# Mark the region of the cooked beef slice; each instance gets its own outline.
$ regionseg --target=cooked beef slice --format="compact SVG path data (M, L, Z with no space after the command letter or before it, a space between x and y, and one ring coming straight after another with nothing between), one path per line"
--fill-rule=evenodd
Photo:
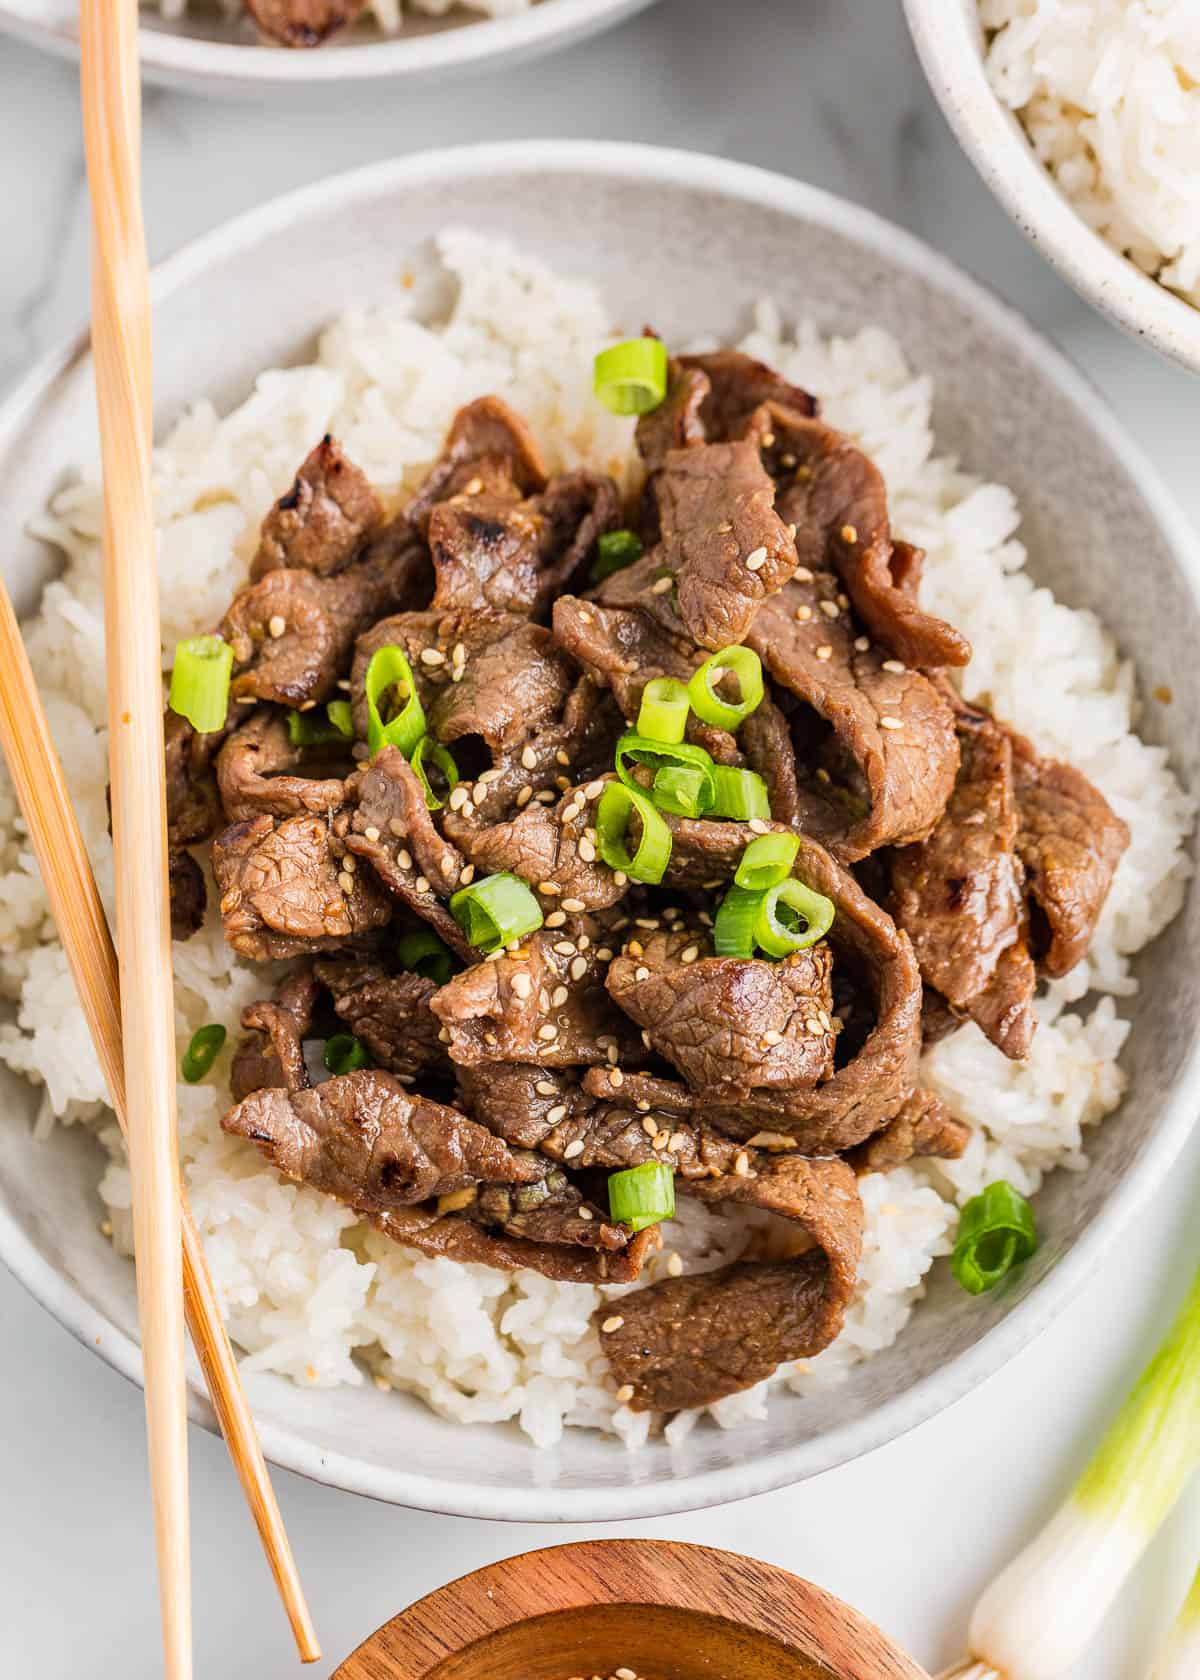
M431 468L424 482L403 512L407 524L424 536L427 532L430 513L435 506L457 495L477 496L486 489L515 491L518 498L532 495L546 488L547 474L540 452L526 423L497 396L484 396L457 410L438 459Z
M1004 1054L1018 1060L1028 1054L1036 1024L1032 1004L1037 975L1028 949L1023 867L1016 851L1018 819L1012 772L1013 756L1008 735L985 713L958 708L960 767L952 797L931 836L922 843L898 849L891 854L891 911L912 941L924 981L944 997L955 1013L973 1018Z
M264 35L281 45L290 48L312 48L320 45L332 34L354 21L363 9L366 0L245 0L247 9Z
M219 790L213 769L213 761L225 737L225 730L200 735L184 717L167 708L164 718L166 794L169 843L175 847L183 847L211 837L225 821Z
M629 1239L624 1247L614 1251L604 1247L579 1246L578 1241L542 1242L483 1227L461 1213L439 1214L428 1208L404 1208L369 1218L371 1225L383 1235L427 1255L449 1258L463 1264L478 1263L504 1270L531 1269L555 1281L597 1284L629 1283L637 1280L648 1257L662 1245L658 1226L649 1227ZM578 1224L570 1234L577 1236Z
M310 1083L303 1051L303 1041L310 1031L321 988L310 964L306 964L286 977L277 989L273 999L256 1001L242 1010L242 1025L247 1031L234 1054L231 1073L231 1091L236 1102L259 1089L277 1087L293 1092L308 1088Z
M848 1158L857 1172L862 1173L891 1170L915 1157L959 1158L965 1150L972 1133L966 1124L952 1117L943 1102L932 1092L922 1089L913 1093L900 1112L882 1131L850 1153Z
M740 351L722 348L718 351L681 356L678 363L681 375L703 373L709 387L700 409L700 419L705 437L710 441L725 441L745 436L749 419L766 403L773 402L803 417L811 417L817 413L817 401L811 394L787 381L771 367Z
M493 765L463 787L478 820L484 827L511 816L536 796L544 803L557 802L568 766L573 778L585 784L611 771L616 745L627 726L612 695L589 676L581 677L567 698L560 717L531 735L520 747L494 754Z
M432 980L412 972L392 974L378 961L348 956L317 959L314 965L314 976L330 993L334 1011L368 1051L374 1064L408 1082L416 1075L447 1068L446 1046L439 1040L440 1024L429 1007L437 988Z
M300 468L290 488L271 509L263 523L258 548L250 567L253 580L276 568L292 568L328 576L346 569L382 518L382 506L364 475L347 459L336 442L327 434L312 450Z
M579 937L570 937L567 928L542 929L522 940L518 949L464 970L433 996L431 1008L449 1035L449 1055L460 1066L508 1062L554 1067L596 1064L637 1045L637 1037L627 1017L608 999L604 979L606 966L591 939L581 951Z
M737 741L747 765L762 777L767 787L770 810L774 820L790 826L802 826L803 803L797 773L795 752L787 719L770 694L765 694L759 705L745 720L738 731Z
M412 1093L393 1075L377 1070L361 1070L330 1079L315 1088L292 1092L271 1088L254 1092L229 1111L221 1122L226 1131L254 1142L272 1165L285 1176L334 1196L366 1216L475 1188L481 1183L528 1185L546 1178L551 1165L528 1152L515 1153L485 1128L451 1108Z
M817 1084L833 1071L831 951L823 942L778 962L714 956L707 929L686 927L654 932L632 939L608 968L607 989L619 1007L646 1031L650 1048L670 1062L706 1101L737 1101L754 1091L761 1095L776 1089L797 1090Z
M419 779L397 747L385 745L366 767L349 778L346 785L347 806L334 820L335 833L344 849L365 863L388 891L429 924L443 941L461 957L469 961L476 955L442 901L458 887L463 868L463 857L436 830Z
M394 610L398 602L390 579L364 564L326 578L290 567L271 570L236 596L218 631L234 650L234 675L230 690L234 701L266 700L297 708L331 698L357 637L384 613Z
M970 644L962 634L944 621L925 613L918 604L910 550L902 554L898 576L895 570L884 480L871 459L844 435L781 404L770 401L745 421L745 433L761 445L765 464L778 486L777 507L780 517L797 528L795 539L799 564L813 571L832 570L838 574L865 628L891 655L917 667L965 666L970 658Z
M216 773L225 815L231 821L250 819L262 813L280 816L330 813L345 801L345 783L338 777L317 778L293 774L306 760L306 750L292 744L284 713L261 706L227 739L216 758Z
M185 941L196 933L203 923L207 906L207 889L202 869L190 853L180 848L168 847L168 877L171 933L174 940Z
M622 526L622 504L619 489L610 477L579 469L553 477L544 490L531 501L543 520L542 561L536 608L540 617L563 591L583 586L596 556L599 537Z
M1120 860L1129 843L1129 830L1087 778L1066 763L1040 757L1027 739L1009 728L1019 822L1017 849L1025 868L1032 913L1032 940L1039 972L1053 978L1064 976L1086 953Z
M535 890L547 915L561 907L568 915L609 907L623 896L627 884L599 858L594 832L595 806L605 784L600 778L579 788L568 788L553 809L536 800L528 800L513 819L482 827L465 805L445 812L443 830L482 876L507 871L517 874Z
M908 844L925 838L939 819L953 788L959 761L951 706L922 674L886 657L863 635L831 576L806 571L761 605L747 639L778 688L803 702L792 721L801 766L817 761L813 779L803 787L803 824L843 861L852 863L883 844ZM828 731L824 741L811 731L820 719Z
M694 643L710 651L743 641L759 604L783 585L797 566L794 541L774 508L774 485L762 467L757 448L749 442L698 445L670 453L655 482L661 540L652 557L661 574L674 580L679 615Z
M543 522L526 503L515 502L502 493L457 497L431 509L427 534L437 582L432 607L434 611L531 613L538 597Z
M694 1184L690 1192L712 1202L731 1202L766 1209L800 1225L816 1246L787 1261L739 1261L708 1273L664 1280L603 1307L594 1315L614 1379L633 1410L673 1411L706 1405L764 1380L782 1363L815 1356L837 1336L854 1290L862 1239L862 1210L852 1169L840 1160L812 1161L790 1155L772 1160L753 1176L727 1176Z
M618 1253L628 1248L631 1236L628 1227L613 1221L593 1204L589 1204L563 1171L553 1168L540 1183L519 1187L487 1183L463 1210L465 1217L482 1225L502 1228L509 1235L548 1245L569 1245Z
M369 869L346 870L345 848L333 836L326 821L318 817L298 816L280 820L266 815L230 826L213 843L213 870L221 895L226 940L238 954L259 961L339 948L363 932L384 925L393 914L390 900Z
M662 468L668 455L674 450L704 444L708 439L700 414L712 388L708 376L698 367L686 365L687 359L670 358L667 396L661 405L638 418L635 435L637 449L651 477Z

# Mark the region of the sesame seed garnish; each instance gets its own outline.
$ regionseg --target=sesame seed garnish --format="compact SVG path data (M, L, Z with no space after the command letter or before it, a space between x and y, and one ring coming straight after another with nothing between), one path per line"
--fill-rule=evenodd
M570 765L570 758L566 750L560 747L555 753L555 759L558 764L565 767Z
M587 971L588 965L586 958L577 955L571 962L569 972L572 979L577 981L583 978Z
M814 1016L805 1019L804 1023L806 1030L813 1034L818 1034L822 1031L822 1027L820 1019Z
M836 602L829 599L822 599L820 603L820 610L829 618L836 619L839 615L839 608Z
M555 796L552 790L545 789L538 793L536 797L538 802L547 805L554 803Z
M651 1106L648 1100L644 1099L639 1099L636 1105L638 1111L645 1114L649 1112ZM655 1124L651 1122L652 1127Z
M467 788L460 785L451 790L448 802L451 809L458 810L467 802L469 795Z
M690 945L681 952L680 959L681 963L689 965L695 962L699 955L699 948L695 945Z
M795 609L794 616L797 622L805 623L811 620L813 615L813 611L811 605L803 604Z
M738 1152L734 1162L734 1173L738 1176L748 1176L750 1170L749 1157L746 1151L743 1150Z
M751 552L746 558L744 563L747 570L755 572L761 569L768 559L767 552L765 546L760 546Z
M450 1043L450 1034L447 1028L443 1027L439 1030L438 1037L439 1041L443 1043Z
M435 667L445 663L445 654L436 648L429 647L421 650L420 657L421 661L428 666Z
M518 808L522 808L532 799L534 790L531 784L525 784L517 794L516 801Z
M565 1159L573 1159L583 1153L585 1146L583 1139L576 1139L566 1146L563 1153Z
M561 1121L565 1116L567 1112L567 1105L560 1102L547 1111L546 1119L548 1123L554 1125Z
M756 834L765 834L769 832L769 826L766 821L757 817L748 820L747 827Z
M635 979L640 982L647 980L650 976L650 970L644 966L638 966L635 970Z
M572 800L569 804L564 807L561 819L564 824L571 823L579 816L582 809L581 804L576 800Z
M639 917L635 919L635 925L640 928L647 931L658 931L660 926L659 918L655 917Z
M858 533L856 527L850 524L846 524L842 526L840 534L843 541L849 544L853 544L857 542L858 538Z
M623 887L627 885L628 881L628 876L624 871L618 870L613 873L614 884L619 887Z
M868 637L864 635L856 638L854 644L856 651L865 652L869 650L870 646L870 642Z
M527 999L532 993L532 982L528 974L520 972L513 976L510 984L513 992L518 998Z
M413 866L413 859L411 853L406 849L401 849L397 855L397 864L404 871L411 870Z
M493 782L501 779L503 772L500 768L492 767L478 774L477 781L480 786L485 786Z
M882 715L879 720L881 728L894 731L903 729L903 723L901 719L890 715Z
M476 871L474 864L468 864L462 869L459 879L460 885L468 885L474 880Z
M666 1268L669 1275L675 1278L683 1274L683 1262L678 1253L673 1252L667 1256L666 1264Z
M490 1047L494 1047L498 1045L499 1041L497 1034L493 1031L488 1031L484 1033L484 1041Z
M549 1043L558 1037L558 1026L552 1023L546 1023L539 1027L537 1037L543 1041Z
M483 482L481 478L477 476L471 478L465 487L463 493L467 496L476 496L480 494L483 488Z
M562 890L560 885L553 881L547 880L538 884L538 891L544 895L551 896L559 895Z
M648 1115L642 1119L642 1128L648 1137L653 1138L657 1135L659 1128L658 1122L652 1115Z
M539 1094L545 1096L553 1096L557 1094L558 1087L552 1081L546 1080L538 1080L535 1085L535 1091Z
M557 928L563 926L566 921L566 914L561 910L556 910L545 916L545 926L549 928Z
M591 942L589 937L585 934L581 934L577 941L577 947L580 952L586 951L590 946Z
M562 908L569 913L575 914L583 912L586 907L584 901L574 897L562 899Z
M658 579L651 587L651 593L655 595L662 595L668 592L672 589L674 580L669 576Z
M406 829L404 824L399 818L393 818L389 820L389 830L396 838L403 838L406 834Z
M527 769L531 769L535 768L537 761L537 756L532 747L527 745L522 751L521 756L521 762L523 767Z
M571 940L561 940L554 944L553 949L557 954L565 956L573 956L576 951L576 946Z
M625 1321L623 1315L615 1314L602 1321L601 1329L604 1334L608 1334L615 1333L623 1326ZM583 1147L581 1142L580 1149Z
M584 790L586 796L590 801L598 798L603 791L605 784L602 779L597 779L588 783Z
M275 614L268 620L268 630L271 637L276 640L282 637L286 629L286 621L282 615Z
M819 660L826 661L832 658L833 650L832 645L824 644L816 648L816 656Z
M771 1046L777 1045L783 1041L783 1035L777 1030L773 1029L769 1029L763 1033L763 1041L764 1045Z
M560 1007L567 1001L569 993L566 985L559 985L551 995L551 1005L554 1007Z
M597 948L596 953L597 960L602 963L608 963L612 961L614 953L611 948L604 946Z
M882 662L882 669L891 673L898 674L903 674L907 668L903 662L895 659L889 659Z
M850 598L843 592L838 592L835 598L839 607L843 609L849 609L850 605Z
M798 566L794 574L794 580L803 583L808 583L812 582L814 578L814 574L811 569L803 566Z
M624 1076L620 1068L615 1066L611 1068L608 1076L610 1085L613 1089L617 1089L621 1088L624 1082Z
M580 1219L585 1221L590 1222L594 1219L594 1215L591 1209L585 1206L581 1206L578 1211Z
M348 895L352 893L354 889L354 883L353 876L348 872L344 870L338 873L338 884L344 894Z
M611 1043L607 1046L606 1053L607 1059L610 1064L615 1066L619 1059L619 1051L618 1047L615 1043Z
M624 1404L633 1398L635 1390L632 1384L626 1384L617 1389L615 1397L619 1404ZM616 1680L625 1680L625 1675L630 1675L632 1680L634 1680L632 1671L626 1670L618 1670L616 1674Z
M584 862L594 862L597 855L596 848L592 841L584 837L578 844L578 854Z
M832 1030L832 1023L829 1015L826 1011L822 1010L818 1012L818 1016L822 1029L827 1032Z
M635 957L640 957L644 955L644 948L640 941L636 939L631 939L628 943L626 949L628 955Z
M368 825L364 831L364 835L367 840L373 843L380 841L380 830L373 825Z
M568 777L560 774L555 776L554 781L554 785L558 788L560 792L566 792L570 787L570 782Z
M587 624L591 624L594 620L594 615L586 610L580 610L579 615L580 622Z

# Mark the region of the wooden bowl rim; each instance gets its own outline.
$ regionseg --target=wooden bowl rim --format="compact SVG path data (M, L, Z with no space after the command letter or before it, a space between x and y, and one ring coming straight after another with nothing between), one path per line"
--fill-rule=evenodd
M927 1674L861 1613L818 1586L778 1566L741 1554L686 1542L619 1538L577 1542L542 1548L493 1562L427 1594L376 1630L338 1668L330 1680L362 1680L365 1675L395 1674L397 1680L419 1680L443 1661L483 1639L536 1617L604 1605L653 1605L715 1616L767 1635L793 1654L833 1668L838 1680L930 1680Z

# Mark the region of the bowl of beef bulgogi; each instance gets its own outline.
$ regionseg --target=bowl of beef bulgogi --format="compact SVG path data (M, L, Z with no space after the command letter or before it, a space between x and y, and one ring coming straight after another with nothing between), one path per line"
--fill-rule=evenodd
M868 216L760 173L631 148L522 146L433 155L339 181L237 224L159 271L163 439L157 457L183 1173L271 1455L320 1478L399 1501L490 1516L625 1517L743 1495L830 1466L931 1414L1003 1361L1056 1312L1168 1165L1186 1132L1196 1017L1188 958L1195 585L1174 513L1132 448L1056 354L936 257ZM31 863L5 818L6 987L14 1006L0 1042L11 1120L0 1131L0 1245L31 1288L123 1370L138 1371L125 1162ZM11 579L101 882L108 876L95 475L62 470L89 450L88 364L77 351L19 391L3 416ZM243 317L198 387L188 345L214 287L238 288ZM1124 568L1134 552L1150 581L1131 601ZM620 241L649 254L638 274L612 256Z
M142 9L140 51L143 73L148 81L223 96L256 96L313 84L402 80L410 83L441 78L503 62L513 65L598 33L652 2L645 0L467 0L446 7L437 0L247 0L241 5L215 5L203 0L167 5L151 0ZM78 10L57 0L1 0L0 25L53 52L78 54Z

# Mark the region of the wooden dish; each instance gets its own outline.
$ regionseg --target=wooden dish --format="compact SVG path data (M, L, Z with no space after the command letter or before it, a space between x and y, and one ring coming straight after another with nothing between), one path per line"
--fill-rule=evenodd
M630 1540L588 1542L541 1550L497 1562L433 1592L380 1628L338 1668L332 1680L590 1680L628 1669L642 1680L928 1680L928 1675L859 1613L819 1588L781 1569L742 1555L676 1542Z

